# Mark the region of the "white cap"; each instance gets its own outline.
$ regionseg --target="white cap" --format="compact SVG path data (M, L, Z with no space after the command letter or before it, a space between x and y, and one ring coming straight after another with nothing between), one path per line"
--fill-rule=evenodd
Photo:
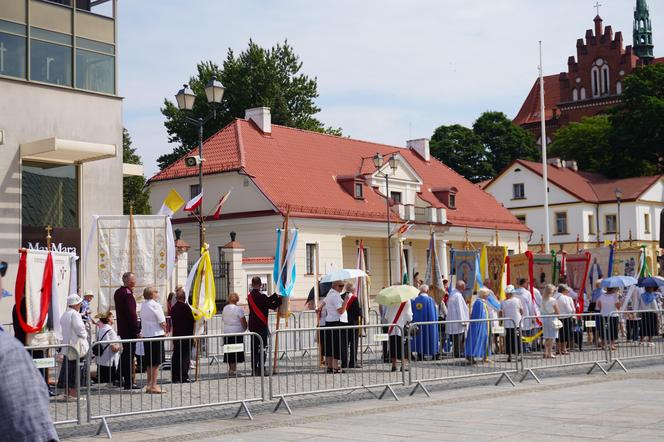
M67 304L68 306L72 306L77 305L82 303L82 301L81 297L77 294L72 294L67 297Z
M515 292L515 288L514 286L510 284L511 285L507 285L505 289L505 293L513 293Z
M94 292L91 290L87 290L84 292L84 296L94 296Z

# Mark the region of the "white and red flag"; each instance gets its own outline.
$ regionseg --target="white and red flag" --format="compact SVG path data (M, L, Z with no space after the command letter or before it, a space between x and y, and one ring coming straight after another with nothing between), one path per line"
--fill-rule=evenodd
M227 193L223 195L217 204L214 211L213 216L214 219L219 219L220 217L221 210L224 204L228 198L232 190L232 189L227 192Z
M203 192L202 192L196 196L186 203L186 204L183 210L185 211L192 212L194 211L201 206L203 199Z

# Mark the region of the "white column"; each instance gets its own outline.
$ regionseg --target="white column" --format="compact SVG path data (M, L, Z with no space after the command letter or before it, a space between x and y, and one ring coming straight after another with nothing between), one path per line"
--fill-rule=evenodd
M222 250L224 258L224 262L229 262L229 273L228 277L230 280L230 288L229 292L236 292L241 295L247 291L243 289L246 284L246 272L243 267L242 263L243 253L246 250L242 248L223 248ZM245 301L242 297L241 301Z
M448 255L447 246L448 240L440 240L439 243L439 253L438 251L439 259L439 263L441 267L441 271L443 275L443 277L449 279L449 268Z

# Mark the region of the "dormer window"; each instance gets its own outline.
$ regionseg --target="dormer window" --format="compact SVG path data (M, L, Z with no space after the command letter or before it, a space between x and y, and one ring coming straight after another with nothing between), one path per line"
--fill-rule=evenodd
M431 190L438 200L442 203L449 209L456 209L456 195L459 190L455 187L446 187L442 188L432 188Z
M357 199L363 199L363 187L361 182L357 182L357 180L354 185L354 197Z
M456 195L452 193L450 193L449 196L449 200L448 207L451 209L455 209L456 207Z
M336 179L346 193L356 199L360 200L364 200L364 180L361 176L349 175L344 176L337 176Z
M393 191L391 192L390 193L390 197L392 200L394 204L401 204L402 202L402 193L397 191Z

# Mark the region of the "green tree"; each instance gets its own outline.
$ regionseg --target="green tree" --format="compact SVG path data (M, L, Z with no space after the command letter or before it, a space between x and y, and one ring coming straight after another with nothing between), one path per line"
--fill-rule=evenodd
M650 175L664 172L664 64L653 64L637 69L624 79L624 91L622 97L622 103L611 112L610 120L613 127L610 140L615 160L606 171L609 176L621 177Z
M486 111L473 123L473 130L482 142L490 160L493 170L498 173L517 159L523 159L536 161L540 159L540 152L531 133L516 125L502 112Z
M599 115L591 117L583 117L580 122L573 122L555 132L554 142L549 146L549 157L558 157L568 160L576 160L580 170L589 171L605 174L613 161L615 160L610 142L612 127L608 115Z
M204 139L210 136L237 118L243 118L246 109L262 106L271 108L272 123L303 129L323 132L334 135L341 135L341 128L325 127L321 121L314 117L320 110L313 101L318 97L317 80L301 73L302 64L287 41L268 49L263 48L250 40L248 48L236 56L230 48L222 67L211 61L202 62L197 65L197 75L189 79L189 86L197 97L190 116L196 118L206 116L212 109L205 97L204 86L214 74L226 88L223 101L217 108L217 117L204 126ZM178 143L173 152L160 156L157 160L159 167L163 169L197 146L198 135L197 128L185 121L185 112L179 110L173 102L165 99L161 112L166 118L165 124L170 143Z
M144 176L123 177L123 210L124 214L129 214L130 205L133 205L134 214L150 214L151 210L149 202L149 190L145 185L146 181ZM136 153L136 148L132 148L132 141L128 131L123 128L123 163L142 165L141 157Z
M441 126L436 129L431 139L431 154L436 158L472 182L477 182L491 178L494 172L481 139L469 128L459 125L451 125L449 126Z

